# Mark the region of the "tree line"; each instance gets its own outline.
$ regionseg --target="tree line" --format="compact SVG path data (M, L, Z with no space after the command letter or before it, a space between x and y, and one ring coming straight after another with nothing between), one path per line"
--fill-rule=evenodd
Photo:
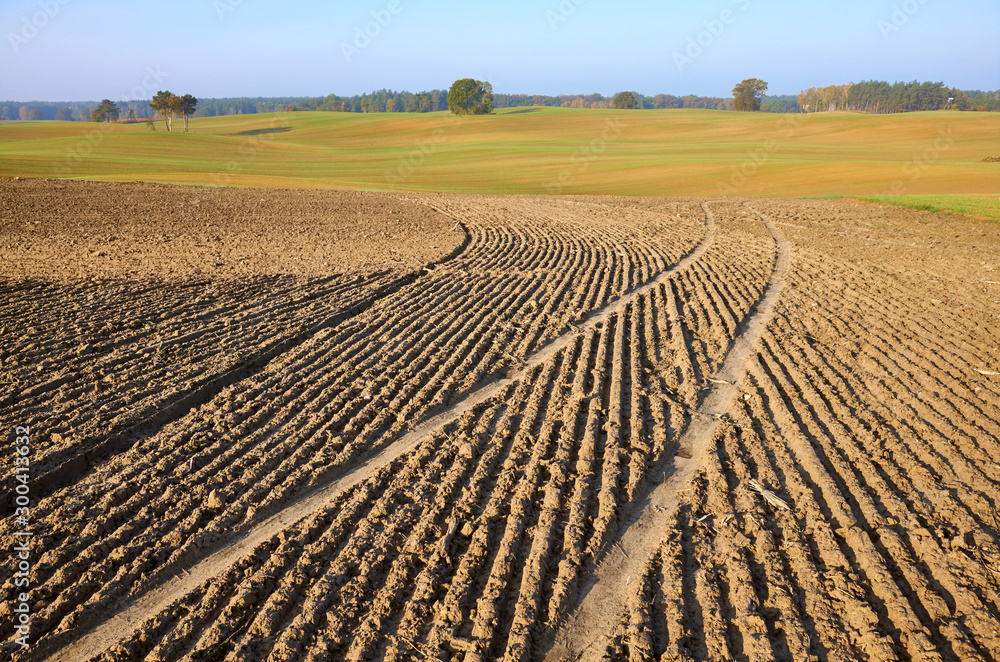
M449 91L438 89L415 93L383 89L362 95L348 96L329 95L325 97L235 97L199 99L193 118L293 111L374 112L431 112L448 110L447 96ZM0 120L34 120L89 121L98 102L30 102L0 101ZM614 96L605 96L599 93L576 95L545 95L493 93L493 109L539 106L573 108L606 109L614 108ZM632 95L639 109L656 109L681 108L734 110L733 98L661 94L648 96L632 91ZM120 117L133 116L139 121L157 117L147 102L118 102ZM761 105L761 112L796 112L795 95L789 96L768 96Z
M884 81L862 81L862 83L813 88L800 92L797 99L800 112L852 111L879 114L940 110L981 111L1000 111L1000 91L986 92L977 90L965 91L947 87L943 82L898 82L891 84Z
M448 90L437 89L415 93L383 89L366 94L350 96L329 95L325 97L236 97L199 99L193 118L292 111L371 112L411 112L418 113L448 110ZM0 120L36 120L91 121L91 114L98 102L67 103L63 102L0 102ZM493 93L493 109L537 106L602 109L614 108L614 96L605 96L599 93L580 95L542 95ZM638 109L684 108L733 110L733 99L692 95L679 96L664 94L649 96L631 92ZM157 116L147 102L118 102L122 119L133 114L137 120L146 120ZM786 102L795 97L768 97L760 109L765 112L790 112Z
M93 111L101 104L96 101L72 102L32 102L2 101L0 105L0 120L41 120L74 121L88 122L93 121ZM137 121L154 117L154 112L149 107L149 101L140 101L116 102L122 119L133 115Z
M760 100L759 112L787 113L844 110L877 113L908 112L912 110L965 109L971 111L1000 111L1000 91L960 90L945 87L942 83L888 83L881 81L867 81L863 83L810 88L795 95L768 95ZM414 93L382 89L367 94L348 96L328 95L324 97L236 97L198 100L192 118L285 111L380 112L428 112L448 110L448 90L438 89ZM99 102L32 102L0 101L0 120L35 120L92 121ZM498 93L492 92L493 109L538 106L580 108L614 108L614 97L595 94L553 96ZM735 110L734 98L661 94L646 96L633 91L631 95L638 109L696 108L701 109ZM159 117L147 101L117 102L121 119L139 121Z

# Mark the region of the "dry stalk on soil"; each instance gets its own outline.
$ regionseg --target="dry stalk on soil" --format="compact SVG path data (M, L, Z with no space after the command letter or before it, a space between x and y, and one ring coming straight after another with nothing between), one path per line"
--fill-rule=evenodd
M776 508L782 509L790 512L793 508L785 501L770 490L765 488L760 482L755 479L751 479L749 482L750 488L761 495L769 504Z

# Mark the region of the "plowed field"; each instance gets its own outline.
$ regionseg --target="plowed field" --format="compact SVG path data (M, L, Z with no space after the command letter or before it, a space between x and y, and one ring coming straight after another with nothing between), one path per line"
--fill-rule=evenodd
M16 660L1000 660L1000 226L850 201L619 199L358 194L77 184L58 193L64 210L50 210L42 182L3 182L3 409L6 425L32 427L32 647L22 650L6 626L2 654ZM81 247L72 225L39 235L35 228L84 210L105 224L114 207L131 239ZM4 549L17 543L12 496L1 504ZM15 593L13 561L0 565L3 596ZM301 257L297 268L282 268L282 253ZM0 618L12 622L11 599L4 596ZM80 277L102 264L101 277Z

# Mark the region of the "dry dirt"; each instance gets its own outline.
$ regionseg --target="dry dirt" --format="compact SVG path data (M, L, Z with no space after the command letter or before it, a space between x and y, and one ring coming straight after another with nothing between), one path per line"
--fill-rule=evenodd
M7 624L3 651L13 659L97 660L1000 660L1000 316L1000 226L851 201L630 199L341 194L18 181L0 184L4 267L2 407L7 424L32 427L32 648L20 651ZM10 624L14 563L0 564L0 621ZM348 229L369 218L388 236L373 253ZM15 545L11 498L6 499L0 531L6 550ZM88 251L120 234L131 239L96 259ZM345 247L343 261L315 251L322 242ZM228 237L202 254L192 250L211 236ZM302 256L297 272L282 255Z
M456 223L431 209L391 195L360 192L329 192L173 186L141 183L125 184L0 178L0 230L5 278L71 283L82 279L242 279L266 275L324 277L358 271L418 269L455 249L463 239L460 232L448 232Z

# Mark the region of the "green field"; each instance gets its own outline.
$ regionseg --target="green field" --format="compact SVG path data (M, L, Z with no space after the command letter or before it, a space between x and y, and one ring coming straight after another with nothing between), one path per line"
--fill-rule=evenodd
M168 134L160 121L154 133L144 123L105 125L64 122L0 122L0 175L253 186L504 193L570 193L675 196L892 196L891 202L923 196L975 206L974 213L991 216L1000 190L1000 164L982 162L983 157L1000 155L1000 116L994 113L927 112L885 116L839 113L784 115L693 110L625 111L545 108L499 110L496 115L460 118L443 113L415 114L288 113L192 119L190 133L183 133L181 120L174 120L174 132Z
M957 213L1000 221L1000 199L996 194L968 195L929 195L872 196L857 196L861 199L876 202L890 204L934 212Z

